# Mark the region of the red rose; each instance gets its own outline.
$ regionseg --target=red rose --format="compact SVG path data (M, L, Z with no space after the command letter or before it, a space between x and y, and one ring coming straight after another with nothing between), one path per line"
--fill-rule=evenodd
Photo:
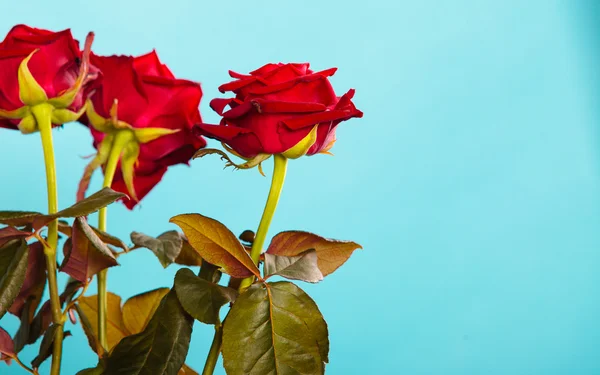
M266 65L246 75L230 71L230 76L237 79L219 87L220 92L231 91L237 95L233 99L213 99L210 104L212 109L224 117L219 125L201 124L194 128L199 134L222 141L236 153L245 158L253 158L260 154L278 154L286 152L303 140L307 140L306 146L300 153L294 152L293 158L303 155L312 155L329 150L335 140L335 130L338 124L353 117L362 117L363 113L356 108L351 100L355 90L350 90L341 97L337 97L328 79L335 73L336 68L315 72L309 69L309 64L279 64ZM226 105L231 108L224 112Z
M21 64L33 51L38 50L32 56L27 65L34 79L41 87L48 98L55 98L74 87L80 73L82 54L77 41L73 39L70 30L55 32L34 28L24 25L17 25L11 29L4 40L0 44L0 110L11 111L24 107L19 94L18 69ZM83 97L80 89L73 101L67 104L69 109L77 111L83 106ZM16 129L20 119L11 120L0 118L0 127Z
M188 80L176 79L169 69L159 61L155 51L139 57L123 56L99 56L92 54L91 61L101 72L100 76L90 88L91 100L95 114L105 119L111 119L111 108L116 99L118 103L118 121L133 129L147 129L172 130L176 132L163 135L148 142L140 139L136 139L139 150L133 173L133 183L134 191L129 191L126 183L127 177L119 165L111 189L127 193L134 198L142 199L161 179L169 166L180 163L188 163L196 150L205 146L207 142L202 138L191 133L192 125L201 122L199 107L202 92L199 84ZM97 149L108 134L90 126L94 141L94 145ZM125 201L126 206L131 209L138 203L135 199ZM95 125L88 115L81 118L86 125Z

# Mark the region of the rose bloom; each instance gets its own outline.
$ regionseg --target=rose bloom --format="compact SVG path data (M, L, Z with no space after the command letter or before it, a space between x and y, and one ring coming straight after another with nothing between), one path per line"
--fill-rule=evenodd
M220 125L200 124L195 129L199 134L219 140L227 145L230 150L245 158L253 158L260 154L281 154L295 146L312 132L316 132L314 142L306 152L306 156L326 152L334 145L336 128L340 123L353 117L362 117L363 113L356 108L351 100L355 90L350 90L340 97L336 95L328 78L335 73L336 68L315 72L309 69L309 63L297 64L293 63L285 64L280 63L266 65L246 75L230 71L230 76L237 79L218 88L222 92L231 91L236 94L235 98L225 99L218 98L211 101L210 105L222 118Z
M73 39L70 30L55 32L34 28L24 25L17 25L10 30L6 37L0 44L0 110L11 111L23 107L19 94L18 69L23 60L35 50L39 50L32 57L28 64L29 69L37 82L44 90L48 98L54 98L75 85L78 76L82 55L77 41ZM69 109L77 112L83 105L83 93L79 92ZM0 127L16 129L20 120L10 120L0 118Z
M187 164L195 152L206 145L206 140L191 133L192 125L202 121L198 108L202 92L199 84L188 80L177 79L167 67L159 61L155 51L139 57L123 56L100 56L92 54L90 62L100 70L101 75L90 88L90 99L96 113L105 118L110 118L110 110L115 100L118 100L118 120L126 123L134 128L157 128L178 130L178 132L165 135L147 143L139 143L140 150L134 171L133 182L137 199L142 199L161 179L169 166L181 163ZM120 166L116 172L111 188L117 191L128 193ZM98 147L106 135L90 126L94 141L94 146ZM123 202L129 209L133 208L138 202L132 199ZM86 116L81 120L89 125Z

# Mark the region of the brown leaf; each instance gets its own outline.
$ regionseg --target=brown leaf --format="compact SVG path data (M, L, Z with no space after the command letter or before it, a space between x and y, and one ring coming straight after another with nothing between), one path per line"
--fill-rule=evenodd
M278 234L273 238L266 253L277 255L293 257L301 254L313 248L316 251L318 259L318 266L324 277L332 273L349 259L354 250L363 248L355 242L334 240L325 238L312 233L299 231L286 231Z
M29 319L33 319L33 315L39 304L46 285L46 270L45 257L43 251L43 246L39 241L28 245L29 247L28 264L24 282L18 295L8 311L16 316L20 316L24 305L28 298L32 297L30 311L31 315Z
M107 296L107 343L109 351L123 338L129 335L131 333L125 328L121 306L121 297L118 296L108 291ZM92 332L86 332L86 334L92 334L94 339L97 341L98 335L97 325L98 317L98 302L97 295L79 297L78 304L81 311L82 311L89 322ZM98 352L99 352L98 348L91 348Z
M160 288L137 295L127 300L123 306L122 310L124 327L132 334L135 334L143 331L155 312L164 296L169 292L170 288Z
M0 326L0 360L6 360L5 356L11 357L15 356L14 343L10 335Z
M73 225L73 234L71 238L65 242L63 249L65 258L59 270L65 272L75 279L84 282L97 273L106 268L114 266L118 264L112 252L105 243L102 242L98 236L88 224L84 218L76 218Z
M13 226L22 226L27 225L32 223L36 217L44 216L41 213L28 211L0 211L0 223L3 224Z
M223 268L225 272L234 277L247 277L253 275L260 277L258 269L240 242L232 232L225 226L221 223L215 220L199 214L184 214L173 217L170 221L180 227L188 239L190 244L200 255L204 259L208 262Z
M176 259L175 257L174 263L182 265L191 266L202 266L202 258L199 253L195 251L183 234L180 234L183 241L181 250Z
M8 242L13 239L20 238L26 238L32 235L32 233L30 232L22 231L17 229L13 227L6 227L0 229L0 247L1 247Z

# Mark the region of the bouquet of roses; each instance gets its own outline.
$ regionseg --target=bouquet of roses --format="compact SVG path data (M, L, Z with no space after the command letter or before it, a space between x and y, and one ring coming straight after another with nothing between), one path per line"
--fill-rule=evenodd
M92 51L93 33L88 34L82 49L69 30L53 32L17 24L0 44L0 127L28 134L39 134L44 155L48 204L47 212L0 211L0 320L7 312L20 318L20 327L12 337L0 327L0 361L18 363L27 373L38 374L40 364L51 357L51 375L60 374L63 341L67 324L81 324L92 350L98 354L97 367L81 370L78 374L198 374L185 364L194 321L215 326L214 337L202 374L212 374L220 354L227 374L324 374L329 352L328 327L315 302L298 286L288 280L317 283L340 267L360 245L294 229L276 234L267 245L267 235L284 183L288 160L318 154L329 154L336 140L335 133L338 124L363 114L353 104L354 89L338 97L329 80L336 68L314 72L307 63L267 64L246 75L230 71L233 81L218 87L222 93L232 92L231 97L213 99L209 106L222 117L219 124L204 124L198 110L203 91L198 83L177 78L153 51L143 56L99 56ZM129 244L107 232L107 206L119 200L131 210L164 177L168 167L210 154L218 154L228 166L238 169L257 169L263 176L262 163L274 160L271 186L257 231L246 230L238 237L218 220L195 213L184 213L169 220L181 229L168 231L155 237L133 231ZM83 172L74 205L59 205L53 142L53 128L75 121L89 127L96 153ZM147 291L124 301L106 288L107 270L118 264L118 258L139 247L151 250L165 268L174 263L186 266L177 271L172 287ZM28 365L18 357L23 347L40 341L38 356ZM99 168L104 173L103 189L88 194L92 174ZM204 137L220 140L224 150L207 149ZM98 294L88 295L88 285L97 277ZM60 291L57 279L60 271L70 277ZM87 217L98 211L98 225L88 223ZM43 302L47 284L50 298ZM64 253L59 264L57 253Z

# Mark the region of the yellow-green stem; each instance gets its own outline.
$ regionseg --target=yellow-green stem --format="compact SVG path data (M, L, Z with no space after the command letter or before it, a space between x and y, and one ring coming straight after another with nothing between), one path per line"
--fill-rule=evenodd
M51 367L51 375L56 375L60 374L62 352L63 330L62 326L64 322L61 310L57 279L56 254L58 242L58 222L56 219L48 224L48 235L47 242L48 246L44 250L46 261L49 288L53 323L58 326L55 334ZM48 202L48 214L55 214L58 210L58 200L52 131L51 117L53 108L50 104L43 103L30 108L36 120L40 132L44 156L46 174Z
M202 375L213 375L219 355L221 350L223 333L221 324L217 324L215 327L215 332L209 353L203 370Z
M101 345L104 349L108 349L107 338L107 268L98 273L97 281L98 287L98 326L99 340ZM132 133L128 130L122 130L117 133L112 145L105 169L105 173L103 187L111 187L117 167L122 153L125 146L132 138ZM98 229L102 231L107 231L107 208L103 207L99 211Z
M285 179L287 166L287 158L278 154L274 154L274 167L271 185L268 197L258 229L252 246L250 255L255 264L258 264L265 240L278 203ZM251 285L254 280L253 276L243 280L240 286L240 291L242 291Z

